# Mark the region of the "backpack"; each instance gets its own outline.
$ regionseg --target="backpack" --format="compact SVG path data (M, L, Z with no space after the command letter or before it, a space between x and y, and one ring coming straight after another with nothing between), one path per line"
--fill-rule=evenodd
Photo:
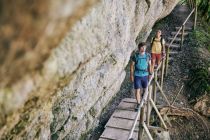
M134 60L135 64L135 71L142 71L147 72L149 67L148 66L150 65L148 64L150 59L150 55L147 53L145 53L144 57L139 57L139 53L135 53L134 58L135 62Z
M163 52L163 38L161 36L160 41L161 45L161 49ZM153 37L151 45L152 48L153 45L154 40L155 42L155 37Z

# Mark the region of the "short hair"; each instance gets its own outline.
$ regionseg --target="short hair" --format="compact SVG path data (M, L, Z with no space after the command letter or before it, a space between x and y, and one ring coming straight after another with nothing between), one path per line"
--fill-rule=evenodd
M159 29L155 32L161 32L161 33L163 32Z
M146 43L144 42L140 42L138 45L138 47L139 51L141 47L146 46Z

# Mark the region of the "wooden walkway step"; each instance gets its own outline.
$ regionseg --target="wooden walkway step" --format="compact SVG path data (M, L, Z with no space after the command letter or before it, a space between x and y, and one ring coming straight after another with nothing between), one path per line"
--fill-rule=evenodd
M127 140L129 135L129 131L115 128L107 127L103 133L100 137L99 140ZM134 132L134 137L132 138L137 139L137 132Z
M182 41L181 40L181 38L177 38L173 41L178 42ZM168 40L172 41L174 39L172 37L168 37Z
M170 57L171 55L175 55L179 53L178 51L170 51L169 53Z
M192 27L190 27L186 26L185 29L185 30L190 31L192 30ZM175 27L177 31L178 30L179 30L180 27Z
M179 49L180 47L180 45L178 44L172 44L170 47L170 49ZM169 43L166 43L166 46L169 46Z
M105 129L101 136L99 140L127 140L128 136L133 124L133 122L137 113L137 112L134 111L134 109L136 105L136 100L131 98L126 98L122 100L113 114L105 126ZM138 125L137 125L134 131L133 139L137 139L138 131ZM143 139L147 139L147 138L146 134L144 137L146 137Z
M171 32L171 36L172 34L173 36L177 34L177 32ZM190 33L188 32L186 32L185 31L184 36L186 36ZM180 36L182 34L181 31L178 35Z

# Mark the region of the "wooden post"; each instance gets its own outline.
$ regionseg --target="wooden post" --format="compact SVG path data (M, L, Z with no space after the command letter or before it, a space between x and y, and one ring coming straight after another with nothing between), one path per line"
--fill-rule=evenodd
M164 77L165 65L165 57L162 61L161 74L161 88L163 88L163 81Z
M197 1L195 0L195 11L194 24L194 31L196 28L197 16Z
M158 82L156 82L157 87L159 88L160 92L165 99L168 105L169 107L170 105L170 103L163 91L160 86Z
M144 105L141 109L140 117L139 126L138 139L138 140L142 140L143 134L143 130L144 116Z
M167 130L168 129L164 121L157 108L155 105L155 104L151 98L150 100L151 104L155 110L158 116L163 124L164 128Z
M185 25L182 25L182 31L181 38L180 51L182 50L184 39L184 35Z
M157 88L156 84L157 78L157 71L155 69L154 74L154 82L155 80L153 87L154 85L153 89L154 87L153 92L153 100L156 104L156 96Z
M153 139L150 132L149 132L148 128L144 122L143 123L143 127L145 131L149 138L149 140L153 140Z
M167 46L169 47L166 47L167 48L166 55L166 64L165 71L165 75L166 77L168 73L168 69L169 57L169 48L171 46Z
M191 0L188 0L188 4L190 8L191 9L192 9L191 2Z
M149 85L148 89L149 91L148 90L149 94L148 92L147 106L147 116L146 120L147 122L147 126L149 126L150 120L151 108L149 99L151 98L152 90L152 85Z

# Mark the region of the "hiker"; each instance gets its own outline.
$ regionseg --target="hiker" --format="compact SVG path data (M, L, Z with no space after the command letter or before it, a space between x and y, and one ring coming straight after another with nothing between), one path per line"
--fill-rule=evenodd
M153 39L152 37L151 45L151 49L152 61L152 71L154 71L155 64L159 65L161 61L161 58L165 56L165 41L161 36L162 32L161 34L161 30L157 30L156 35Z
M141 97L143 97L144 90L145 90L148 84L149 75L151 75L151 58L150 54L145 52L146 48L146 43L143 43L143 42L138 45L138 52L137 52L131 57L130 74L130 78L131 82L134 82L134 86L136 99L137 101L137 105L135 109L135 111L138 111L141 99Z

